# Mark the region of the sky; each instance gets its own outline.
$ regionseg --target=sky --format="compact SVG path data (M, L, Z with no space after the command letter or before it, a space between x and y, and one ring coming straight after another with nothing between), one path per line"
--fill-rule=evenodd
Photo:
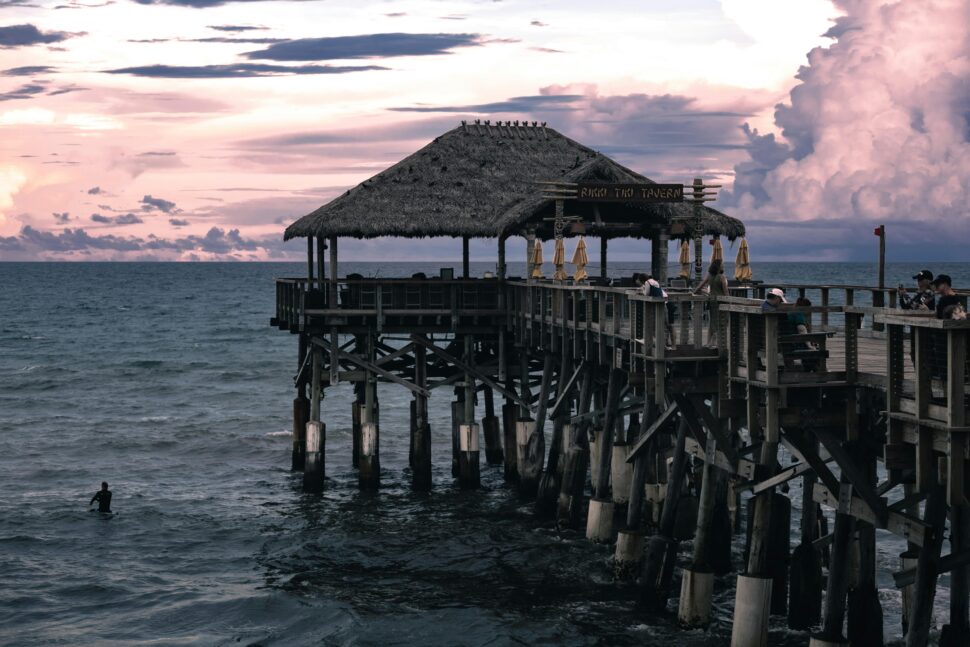
M0 260L299 260L306 255L303 241L282 243L284 226L409 154L465 119L539 120L659 182L687 182L698 176L724 185L714 206L746 222L753 260L872 260L878 248L873 226L887 225L889 260L969 260L970 118L970 0L538 0L305 0L0 0ZM356 260L458 258L460 242L433 239L346 241L340 253ZM611 244L611 258L638 259L650 245L630 240ZM472 246L473 259L493 260L495 242L479 241Z

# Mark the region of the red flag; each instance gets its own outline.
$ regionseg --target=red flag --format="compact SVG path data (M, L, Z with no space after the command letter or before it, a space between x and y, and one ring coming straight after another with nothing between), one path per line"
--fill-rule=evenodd
M874 230L874 235L879 236L883 235L882 234L882 227L876 227Z

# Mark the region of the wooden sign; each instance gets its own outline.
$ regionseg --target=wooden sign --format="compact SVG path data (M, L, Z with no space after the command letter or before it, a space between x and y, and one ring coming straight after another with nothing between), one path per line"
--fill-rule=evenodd
M625 184L603 183L579 183L577 187L576 200L586 202L612 202L647 203L681 202L684 196L684 187L680 184Z

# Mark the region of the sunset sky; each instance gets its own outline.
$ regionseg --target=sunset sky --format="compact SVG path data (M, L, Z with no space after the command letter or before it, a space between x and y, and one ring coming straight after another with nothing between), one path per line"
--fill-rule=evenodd
M0 0L0 260L297 259L305 252L302 242L281 243L283 226L412 152L466 118L539 120L658 181L685 182L698 175L726 185L715 207L746 221L753 259L871 260L874 250L873 225L887 224L891 260L968 260L970 182L970 0L764 0L516 1L512 0L262 1L178 0ZM360 241L341 248L358 260L460 256L454 241ZM491 260L493 244L476 244L475 258ZM619 246L619 258L637 255L643 244Z

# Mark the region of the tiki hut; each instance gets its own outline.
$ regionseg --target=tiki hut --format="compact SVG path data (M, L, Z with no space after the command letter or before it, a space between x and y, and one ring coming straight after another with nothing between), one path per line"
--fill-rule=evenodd
M285 231L284 240L305 236L323 241L328 238L422 237L497 238L502 246L506 237L519 236L548 240L554 237L555 200L543 197L540 182L654 183L649 179L544 125L476 123L463 123L386 170L370 178L290 225ZM733 240L744 235L744 225L738 220L705 206L700 219L688 202L641 205L614 202L587 203L567 201L565 214L570 224L566 233L583 233L603 238L680 238L695 234L698 222L704 235L723 236Z

